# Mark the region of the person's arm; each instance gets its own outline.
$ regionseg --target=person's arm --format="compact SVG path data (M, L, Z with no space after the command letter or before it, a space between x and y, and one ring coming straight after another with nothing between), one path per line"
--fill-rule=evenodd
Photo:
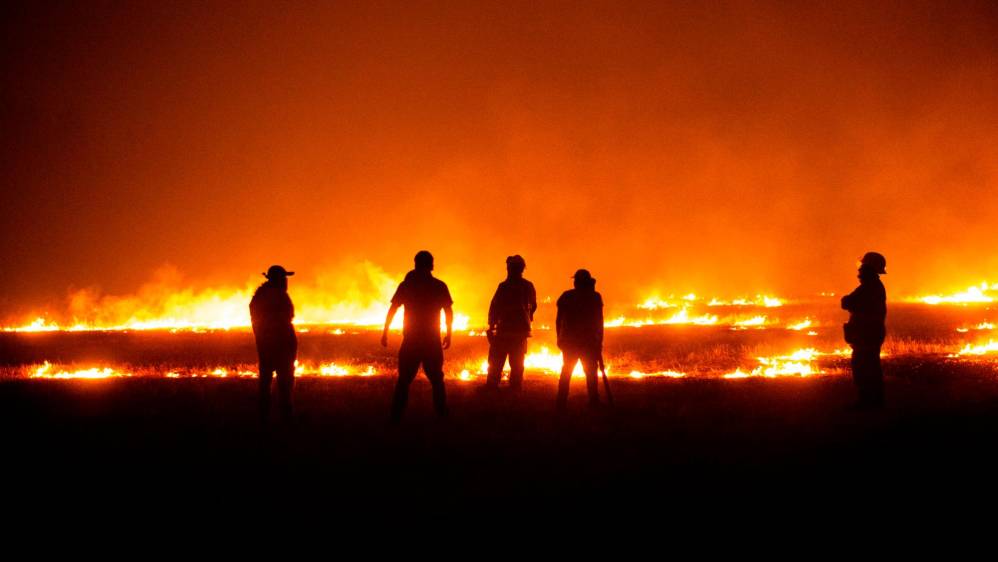
M442 348L447 349L450 347L451 343L453 320L454 315L452 305L447 305L444 309L446 325L446 334L442 343Z
M564 318L562 310L562 303L560 298L557 304L556 323L556 340L557 344L560 349L562 348L562 337L564 325Z
M596 336L597 334L597 342L601 351L602 350L604 331L604 325L603 302L601 296L598 296L597 323Z
M536 291L534 286L532 283L528 283L528 306L529 318L530 322L532 322L536 311L538 307L536 297Z
M843 296L841 299L841 308L848 311L852 311L856 303L856 295L861 290L861 286L855 290L851 293Z
M488 327L486 333L489 342L491 342L498 324L497 304L496 302L499 295L499 289L498 287L490 303L488 314Z
M387 348L388 344L388 334L390 326L399 307L399 305L393 302L390 307L387 314L381 339L381 345Z
M251 320L251 324L255 330L259 323L259 314L258 309L259 303L258 298L256 294L254 294L249 305L249 308Z

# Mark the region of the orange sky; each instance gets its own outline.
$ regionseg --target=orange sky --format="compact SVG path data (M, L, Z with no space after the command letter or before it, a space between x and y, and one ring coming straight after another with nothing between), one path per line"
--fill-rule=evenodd
M69 288L96 286L111 294L131 293L169 263L195 286L238 285L273 262L299 270L301 283L357 269L351 265L365 259L393 274L407 269L416 250L427 248L437 255L439 274L487 302L508 253L522 253L541 294L558 294L576 267L592 268L605 294L633 301L651 289L724 295L768 292L791 295L851 288L855 258L869 248L888 255L888 288L897 294L963 287L998 275L998 9L994 3L766 3L669 7L657 2L340 3L290 8L286 5L172 2L105 7L28 4L2 8L0 113L5 289L0 297L0 316L64 298Z

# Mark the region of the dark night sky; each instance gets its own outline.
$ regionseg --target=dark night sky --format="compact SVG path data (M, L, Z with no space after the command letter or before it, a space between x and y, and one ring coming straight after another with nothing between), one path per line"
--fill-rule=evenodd
M889 287L900 294L998 279L998 5L992 2L736 3L726 5L565 2L431 3L35 2L1 8L2 262L7 273L0 316L63 298L70 287L98 286L110 293L132 292L164 264L173 264L193 285L238 285L273 261L301 270L301 280L350 271L349 264L366 259L394 273L406 270L416 249L435 251L441 277L461 278L468 291L490 293L510 252L526 255L529 275L545 293L557 293L579 265L594 269L604 291L632 301L651 288L729 295L769 291L788 295L851 287L856 256L875 247L889 256Z

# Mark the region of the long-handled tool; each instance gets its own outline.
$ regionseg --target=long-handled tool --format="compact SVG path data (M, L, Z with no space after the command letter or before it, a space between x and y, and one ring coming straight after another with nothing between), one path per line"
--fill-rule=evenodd
M602 358L602 354L599 359L599 369L602 376L608 405L613 406L613 397L609 382L603 357Z

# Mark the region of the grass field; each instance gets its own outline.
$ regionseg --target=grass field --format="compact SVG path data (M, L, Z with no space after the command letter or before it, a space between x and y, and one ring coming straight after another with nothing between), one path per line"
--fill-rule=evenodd
M255 380L169 380L148 378L95 381L8 381L0 385L0 408L5 445L4 482L13 485L8 503L76 509L96 502L129 513L197 505L196 517L259 505L302 510L317 502L358 513L420 511L443 515L510 512L539 514L613 507L619 513L650 509L667 518L710 508L718 518L725 513L802 511L819 517L822 506L876 505L892 511L917 499L922 507L988 496L994 491L994 440L998 426L998 383L992 366L951 365L944 373L937 364L888 362L888 408L882 412L851 412L844 409L854 396L849 377L729 381L708 379L615 381L616 407L593 412L584 407L583 384L576 383L568 414L558 417L553 408L555 382L547 377L530 377L522 395L481 396L476 382L450 382L451 418L442 421L432 417L427 384L417 382L404 425L393 429L386 422L391 378L301 379L296 389L297 417L293 425L262 430L254 423Z
M4 455L0 477L7 486L5 504L11 513L84 517L98 507L127 517L179 512L192 519L238 518L260 513L304 513L323 507L332 516L389 518L405 512L455 518L487 516L544 517L592 513L627 523L629 517L655 522L697 521L720 528L780 518L804 522L841 513L931 518L967 511L996 496L994 447L998 433L998 365L992 355L966 360L946 356L969 336L952 330L965 319L942 321L913 314L907 323L896 323L885 359L888 406L883 412L852 412L846 408L855 398L845 356L822 357L817 375L729 380L710 374L752 365L756 353L779 353L808 344L825 349L840 345L834 324L811 337L796 332L657 327L611 330L607 337L607 358L625 374L632 368L685 370L686 378L614 376L614 408L586 409L583 380L574 379L569 411L560 417L554 410L556 376L530 369L522 395L480 393L482 379L460 380L456 371L484 356L485 338L460 336L446 358L451 416L444 421L433 417L426 380L414 383L410 407L401 428L387 424L394 348L381 349L375 332L336 335L312 332L301 335L301 355L305 361L379 366L374 376L303 376L297 380L295 422L262 429L256 422L252 340L248 333L108 333L3 335L0 339L0 418ZM70 365L113 365L136 376L95 380L38 380L25 375L41 361ZM166 371L207 372L220 366L249 370L248 376L163 378Z

